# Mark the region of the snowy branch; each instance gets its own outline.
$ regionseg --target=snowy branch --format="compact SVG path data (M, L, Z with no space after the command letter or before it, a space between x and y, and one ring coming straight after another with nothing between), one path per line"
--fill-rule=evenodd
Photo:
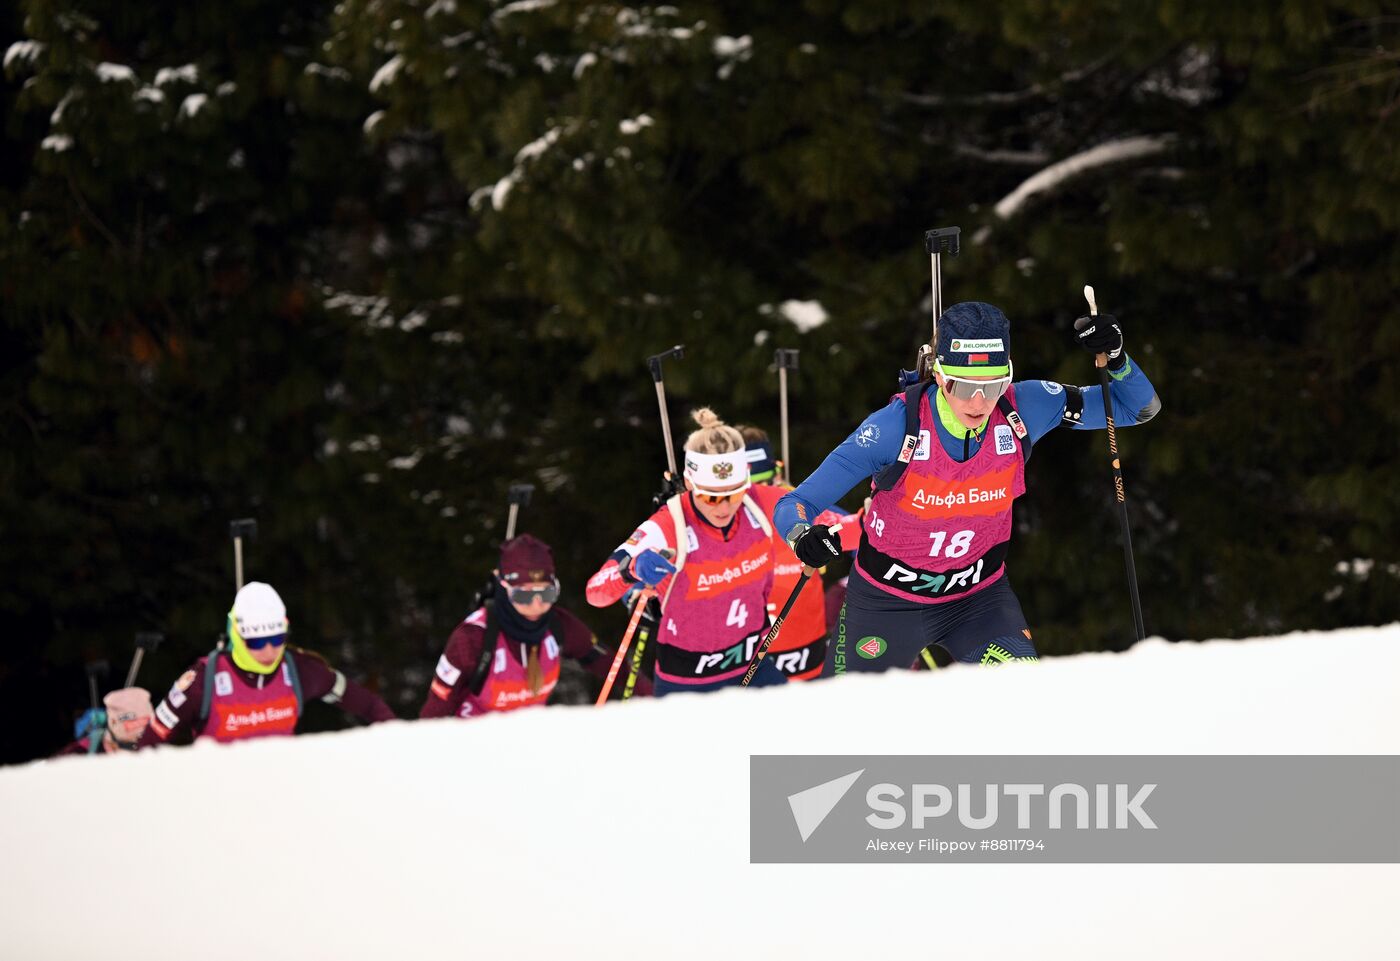
M1037 166L1044 165L1050 161L1051 155L1044 150L1032 150L1022 151L1001 149L997 150L989 150L970 144L958 143L953 146L954 152L961 156L987 163L1014 165Z
M1035 99L1053 95L1065 85L1081 81L1107 64L1117 55L1118 51L1100 58L1081 68L1069 71L1050 83L1037 83L1023 90L1002 92L998 91L963 95L921 94L901 93L897 97L900 101L914 106L935 108L949 106L1011 106Z
M1032 197L1055 190L1068 181L1108 165L1160 154L1169 148L1175 139L1172 135L1143 136L1125 138L1101 144L1050 165L1022 182L1019 186L995 205L994 211L998 219L1007 220L1020 211ZM983 227L974 238L974 243L983 243L989 232L989 227Z

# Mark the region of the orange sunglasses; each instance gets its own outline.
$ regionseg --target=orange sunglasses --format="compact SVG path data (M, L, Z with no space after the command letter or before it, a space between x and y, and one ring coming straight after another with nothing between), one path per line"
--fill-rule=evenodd
M745 488L732 493L721 495L695 492L695 496L706 504L712 506L733 502L742 499L746 492Z

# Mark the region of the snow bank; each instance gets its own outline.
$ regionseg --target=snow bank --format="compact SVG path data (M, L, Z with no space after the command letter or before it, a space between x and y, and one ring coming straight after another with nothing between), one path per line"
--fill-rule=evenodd
M1252 641L1173 645L1149 640L1125 655L1088 655L1011 668L911 673L593 708L552 708L470 722L413 722L299 739L55 761L0 772L0 924L6 957L25 958L375 959L453 956L520 958L970 958L1396 957L1400 934L1389 920L1400 881L1396 865L749 865L748 860L748 756L752 753L1216 753L1400 753L1400 625Z

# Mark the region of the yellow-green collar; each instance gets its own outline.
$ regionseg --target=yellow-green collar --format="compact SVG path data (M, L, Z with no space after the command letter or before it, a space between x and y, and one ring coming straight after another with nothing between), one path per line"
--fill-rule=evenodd
M242 670L255 674L270 675L276 672L279 668L285 655L285 643L282 648L282 654L272 664L263 664L255 659L247 649L241 637L235 635L231 644L230 655L236 666Z
M934 382L929 389L936 393L935 407L941 423L945 430L954 437L963 438L970 429L960 421L948 402L944 393ZM990 415L990 410L988 416L979 427L970 430L979 438L985 431Z
M281 648L281 655L270 664L263 664L254 658L246 646L244 640L238 632L235 619L231 611L227 620L227 635L230 641L230 656L236 666L244 671L257 674L270 675L280 667L286 651L285 641Z

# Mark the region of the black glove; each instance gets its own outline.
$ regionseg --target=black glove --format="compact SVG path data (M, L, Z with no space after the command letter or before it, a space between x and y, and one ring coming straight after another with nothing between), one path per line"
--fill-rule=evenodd
M1075 321L1074 327L1078 341L1086 349L1095 354L1106 354L1108 358L1108 369L1113 370L1121 369L1126 362L1126 357L1123 351L1124 340L1120 325L1112 314L1097 314L1099 315L1081 317Z
M791 548L804 565L815 568L823 567L841 556L842 550L839 537L833 534L830 528L824 525L810 526L799 524L790 531L787 540Z

